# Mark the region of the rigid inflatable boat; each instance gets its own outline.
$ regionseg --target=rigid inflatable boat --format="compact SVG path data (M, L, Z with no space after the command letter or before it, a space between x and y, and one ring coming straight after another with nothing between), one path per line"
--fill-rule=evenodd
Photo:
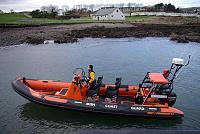
M170 70L164 69L162 73L155 73L149 72L145 75L144 79L140 84L136 86L132 85L121 85L121 78L116 78L115 84L102 84L103 76L98 78L94 89L88 89L87 78L83 69L78 67L73 73L73 80L70 82L47 80L42 80L30 79L23 77L17 77L12 83L13 89L19 94L30 101L48 106L84 111L103 113L115 114L145 117L175 118L179 118L184 116L183 112L173 107L176 100L176 95L173 91L173 86L174 80L181 69L185 65L183 59L174 58ZM189 64L189 59L187 64Z

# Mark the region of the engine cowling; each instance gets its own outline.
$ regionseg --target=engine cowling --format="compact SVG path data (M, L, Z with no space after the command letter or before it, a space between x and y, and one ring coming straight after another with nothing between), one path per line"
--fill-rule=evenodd
M171 92L169 96L168 94L167 102L169 106L173 106L175 104L177 96L174 92Z
M159 99L160 103L164 103L162 104L166 103L170 106L173 106L175 104L177 96L174 92L172 92L166 97L168 98L161 98Z

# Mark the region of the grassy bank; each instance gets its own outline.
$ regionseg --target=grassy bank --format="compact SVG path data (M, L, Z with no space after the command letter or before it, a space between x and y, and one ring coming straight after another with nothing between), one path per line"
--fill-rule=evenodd
M0 24L8 24L25 25L39 25L43 24L60 23L68 23L85 22L99 22L94 20L93 20L89 17L87 17L79 19L68 19L63 20L55 19L39 18L32 18L28 17L23 14L17 13L7 13L3 14L0 14ZM139 22L144 21L152 17L146 16L132 16L130 17L126 17L126 20L124 21L102 21L105 22Z
M115 20L109 21L97 21L93 20L89 17L85 17L78 19L63 19L65 20L57 19L38 18L31 18L23 14L17 13L6 13L4 14L0 14L0 25L8 24L21 25L38 25L49 24L53 24L72 23L76 23L95 22L100 22L119 23L138 23L139 22L144 23L142 22L161 24L194 24L200 23L200 17L173 17L155 16L127 16L125 20L123 21L113 21Z
M25 15L17 13L11 13L13 14L9 13L3 13L5 14L0 14L0 24L18 24L18 21L22 19L26 19L29 18L25 16Z
M16 13L10 14L12 13L7 13L3 14L0 14L0 24L8 24L25 25L39 25L43 24L60 23L65 23L82 22L96 22L93 20L91 20L87 18L84 18L76 20L71 19L67 20L52 19L42 18L30 18L24 15L25 14Z

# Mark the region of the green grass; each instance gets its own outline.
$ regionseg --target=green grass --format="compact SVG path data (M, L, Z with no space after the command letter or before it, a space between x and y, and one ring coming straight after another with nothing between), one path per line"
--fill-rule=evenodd
M22 24L27 25L38 25L42 24L59 23L65 23L82 22L95 22L94 20L90 20L88 17L80 19L81 20L63 20L55 19L39 18L29 18L26 16L22 14L18 13L12 13L14 14L8 13L4 13L6 14L0 14L0 24L11 24L24 25Z
M4 13L6 14L0 14L0 24L13 24L19 20L23 18L26 19L27 17L25 15L17 13L11 13L13 14L9 13Z
M3 14L0 14L0 24L9 24L26 25L39 25L43 24L60 23L67 23L84 22L99 22L94 20L93 20L89 17L84 17L80 19L76 19L62 20L55 19L39 18L30 18L24 15L25 14L15 13L7 13ZM111 22L115 23L120 22L132 22L143 21L149 18L148 16L132 16L130 17L126 17L126 20L124 21L99 21L102 22Z

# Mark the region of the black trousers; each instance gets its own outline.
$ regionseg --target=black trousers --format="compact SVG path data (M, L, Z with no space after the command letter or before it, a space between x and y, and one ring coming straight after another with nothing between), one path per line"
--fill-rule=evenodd
M93 82L88 85L90 85L89 90L95 90L96 80L93 81Z

